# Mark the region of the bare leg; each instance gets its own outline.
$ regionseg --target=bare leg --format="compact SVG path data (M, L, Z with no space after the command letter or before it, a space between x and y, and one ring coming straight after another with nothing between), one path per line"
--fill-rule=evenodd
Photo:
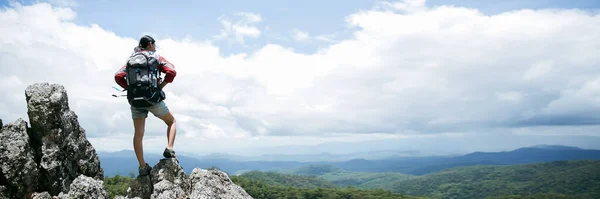
M133 120L134 124L134 130L135 132L133 140L134 148L140 167L144 167L145 166L145 162L143 154L143 139L145 127L145 119L147 118L138 118Z
M173 150L174 140L176 136L176 121L174 117L171 113L172 112L168 112L168 113L161 117L159 118L162 120L168 125L167 130L168 146L167 148Z

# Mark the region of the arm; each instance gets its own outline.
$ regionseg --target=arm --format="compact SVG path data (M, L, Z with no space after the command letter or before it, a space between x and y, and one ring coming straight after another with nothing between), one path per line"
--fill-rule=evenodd
M128 88L127 87L127 80L125 79L126 75L125 66L124 64L115 74L114 76L115 80L116 83L124 89Z
M162 90L168 83L174 82L173 81L176 75L176 71L174 65L166 60L164 57L160 56L159 59L160 66L159 69L161 72L166 74L164 79L163 82L162 81L159 86Z

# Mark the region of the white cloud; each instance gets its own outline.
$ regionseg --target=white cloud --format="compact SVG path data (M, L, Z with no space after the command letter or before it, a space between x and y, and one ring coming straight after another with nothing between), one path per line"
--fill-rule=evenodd
M335 35L329 34L327 35L319 35L315 37L316 40L332 43L332 42L336 42L335 37Z
M216 36L217 39L222 39L233 40L241 44L245 44L246 38L250 38L254 39L260 37L261 33L260 29L255 25L263 20L262 19L261 16L257 14L244 12L240 12L235 14L241 18L235 21L227 18L221 17L220 16L219 20L223 27L219 35Z
M546 74L549 73L552 68L553 63L551 61L547 60L542 60L542 61L534 63L532 66L527 69L527 70L524 74L523 78L527 80L532 80L536 78L542 77Z
M262 19L260 15L254 13L244 12L239 12L241 13L236 13L236 15L241 16L243 17L243 21L245 21L245 23L257 23L262 21Z
M297 29L294 29L292 33L293 33L293 38L298 41L306 41L310 39L310 35L308 33L301 31Z
M268 44L259 50L225 57L220 55L219 48L207 42L157 38L162 54L175 65L178 75L173 84L166 86L167 104L179 121L176 148L189 151L232 150L236 148L285 144L305 144L341 140L365 140L419 134L470 133L517 126L521 128L562 124L560 130L552 133L568 132L579 124L595 125L598 110L600 59L600 15L577 10L520 10L488 16L473 9L450 7L427 8L418 1L410 1L380 10L363 11L348 16L348 23L358 29L350 39L337 41L313 54L300 54L285 46ZM6 123L27 115L23 91L27 85L37 82L59 83L67 88L71 106L98 150L131 149L132 128L126 100L109 97L113 92L113 75L137 43L137 38L120 37L96 25L84 26L75 24L76 13L69 9L54 8L47 4L37 4L33 6L18 6L0 11L0 80L5 81L0 87L1 96L0 117ZM240 42L261 36L256 24L262 22L259 15L244 13L241 20L221 19L224 26L222 37ZM149 151L161 149L166 143L164 123L149 116L145 144ZM578 110L576 115L569 110Z
M77 1L78 0L45 0L49 3L53 5L64 7L75 7L79 5Z
M500 92L496 93L497 97L501 100L510 101L519 101L524 97L525 97L523 93L516 91L509 91L507 92Z
M405 1L389 2L385 2L387 1L380 2L382 8L386 10L391 9L393 9L406 12L414 12L423 11L426 9L425 4L426 0L403 0Z

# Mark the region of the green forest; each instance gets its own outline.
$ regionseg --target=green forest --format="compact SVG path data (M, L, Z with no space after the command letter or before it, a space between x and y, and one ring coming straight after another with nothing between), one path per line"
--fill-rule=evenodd
M397 173L376 173L348 171L326 165L315 165L288 170L283 173L254 171L239 175L230 176L233 182L241 186L252 196L257 199L284 198L295 198L299 199L316 198L411 198L493 198L508 199L551 198L555 199L580 198L600 198L600 161L554 161L556 162L500 166L477 166L459 167L421 176L416 176ZM132 176L105 177L105 186L111 197L115 195L126 195L127 187L132 180Z
M122 196L126 196L127 194L127 190L130 184L133 182L134 178L133 174L130 174L130 176L123 176L117 175L113 177L108 177L107 175L104 179L104 186L110 198L113 198L118 195Z
M496 166L474 166L453 168L405 181L396 182L393 186L392 192L413 195L421 195L436 198L483 198L493 196L548 194L557 198L571 196L571 198L600 198L600 161L585 161L560 161L520 165Z
M289 179L303 179L308 177L314 181L313 185L324 184L329 181L342 189L349 186L365 190L372 190L379 189L401 194L415 196L423 196L433 198L575 198L600 198L600 161L555 161L555 162L502 166L477 166L459 167L421 176L416 176L397 173L378 173L346 171L329 165L312 165L285 171L281 171L288 174L272 174L272 172L253 172L249 175L245 174L240 176L262 181L271 185L293 186L300 182Z
M395 194L390 191L382 190L364 190L350 187L344 188L337 188L331 183L310 177L302 176L282 175L274 173L269 173L264 176L258 176L258 173L249 173L251 176L261 178L270 183L242 176L230 176L231 180L236 184L240 186L255 199L419 199L423 197L412 197L399 194ZM106 177L104 183L105 188L111 198L117 195L125 196L127 193L127 188L134 179L130 176L117 176L111 177Z
M259 199L418 199L424 197L415 197L392 193L391 191L381 190L383 189L367 190L359 189L351 187L341 188L300 188L287 185L289 183L277 183L281 185L271 185L261 181L252 179L242 176L231 176L232 181L243 188L245 190L254 198ZM288 182L291 184L295 184L298 182ZM300 181L304 179L299 176Z
M326 182L330 182L339 187L347 187L349 186L364 189L380 189L391 190L393 183L389 182L396 182L416 178L417 176L399 173L397 172L361 172L349 171L338 168L331 165L309 165L307 166L281 171L282 173L291 174L299 176L303 176L316 177ZM253 175L244 174L245 177L256 179Z

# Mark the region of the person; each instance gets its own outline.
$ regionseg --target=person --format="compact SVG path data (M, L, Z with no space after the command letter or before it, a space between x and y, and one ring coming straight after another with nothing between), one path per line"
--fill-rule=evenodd
M176 134L176 121L174 117L163 100L160 101L147 108L130 106L130 109L134 126L134 131L133 144L136 157L139 163L139 175L144 176L150 174L151 167L145 162L143 154L143 147L142 142L145 129L145 121L149 111L156 117L162 120L167 126L167 146L162 154L166 158L175 158L175 152L173 149L174 141ZM157 80L160 90L164 96L164 92L162 90L168 83L172 83L176 75L176 71L174 65L168 61L162 56L156 53L156 42L150 35L145 35L140 38L138 46L135 47L132 55L138 52L142 52L157 59L158 61L158 68L161 73L165 73L164 81ZM114 77L117 84L127 90L127 78L126 63L115 73Z

